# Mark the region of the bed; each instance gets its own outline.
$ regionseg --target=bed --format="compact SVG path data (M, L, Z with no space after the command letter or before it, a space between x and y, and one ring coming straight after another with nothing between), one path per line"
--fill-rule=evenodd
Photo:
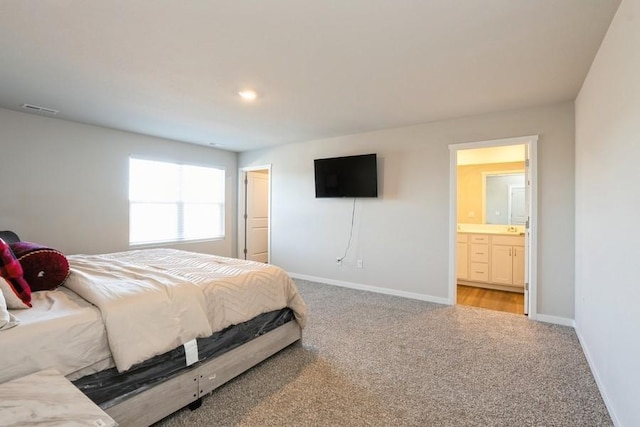
M306 320L306 308L294 283L282 269L266 264L171 249L156 248L97 255L68 255L69 274L63 284L54 290L42 290L31 293L31 308L8 310L20 324L0 332L0 383L48 368L56 368L122 426L147 426L186 406L196 409L203 397L236 376L300 339ZM7 240L20 241L4 233L0 235Z

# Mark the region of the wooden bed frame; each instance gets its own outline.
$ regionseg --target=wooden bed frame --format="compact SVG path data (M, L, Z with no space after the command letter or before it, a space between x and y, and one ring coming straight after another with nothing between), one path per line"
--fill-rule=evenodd
M182 372L149 389L113 406L102 408L123 427L146 427L187 406L194 409L200 406L202 398L225 383L295 342L301 339L301 327L293 320L275 329L209 361L196 364L190 369Z

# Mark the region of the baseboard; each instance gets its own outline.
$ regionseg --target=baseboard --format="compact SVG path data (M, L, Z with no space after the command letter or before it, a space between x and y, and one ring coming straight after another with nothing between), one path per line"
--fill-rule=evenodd
M429 302L447 305L451 305L448 298L441 298L428 295L402 291L388 288L384 288L367 285L356 283L324 278L289 272L289 277L337 286L383 294L402 297Z
M555 316L541 314L537 314L532 320L540 321L542 322L555 324L559 325L572 327L575 328L575 320L573 319Z
M397 296L430 302L447 305L452 305L448 298L444 298L392 289L388 288L384 288L344 281L296 273L288 272L290 277L337 286L383 294ZM531 320L571 327L575 328L575 322L573 319L556 316L542 314L538 314L534 316L530 316Z
M622 425L621 424L616 416L612 406L611 401L607 394L597 369L590 354L589 349L586 344L578 327L575 327L576 334L590 369L606 407L614 425L614 426L618 427Z

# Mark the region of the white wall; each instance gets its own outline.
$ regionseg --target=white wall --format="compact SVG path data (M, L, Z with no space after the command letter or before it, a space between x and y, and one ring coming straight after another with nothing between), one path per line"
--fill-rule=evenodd
M15 230L23 240L33 241L55 247L66 253L96 253L128 250L128 159L131 154L145 158L226 167L227 190L226 217L226 236L225 240L179 245L174 247L231 256L235 251L237 188L237 154L216 149L49 118L4 109L0 109L0 215L0 229Z
M541 314L574 319L574 111L572 102L553 106L485 115L282 146L240 154L240 166L272 164L272 262L293 273L423 295L437 301L448 297L449 144L539 134L539 234L538 309ZM378 152L380 198L357 200L354 239L344 266L336 266L336 258L343 254L349 235L352 200L314 198L313 158ZM355 268L355 259L363 259L364 269Z
M640 236L637 231L640 208L640 46L640 0L624 0L618 10L576 101L576 328L601 390L616 424L620 426L640 426L640 318L638 304L640 300Z

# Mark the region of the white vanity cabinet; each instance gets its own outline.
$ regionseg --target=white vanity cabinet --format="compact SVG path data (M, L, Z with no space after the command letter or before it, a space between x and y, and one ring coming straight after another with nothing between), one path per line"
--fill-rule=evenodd
M490 282L492 283L513 286L524 287L524 236L511 236L497 235L492 237L491 248L491 273Z
M468 278L469 257L468 254L468 235L463 233L457 233L457 275L458 279L467 280Z
M524 236L516 235L467 233L458 233L457 245L458 255L457 265L458 277L458 283L466 285L508 290L519 292L523 291L524 285L524 269L525 265L524 250Z
M482 234L470 234L469 237L470 244L469 257L470 262L469 271L469 280L474 281L486 282L489 278L489 236Z

